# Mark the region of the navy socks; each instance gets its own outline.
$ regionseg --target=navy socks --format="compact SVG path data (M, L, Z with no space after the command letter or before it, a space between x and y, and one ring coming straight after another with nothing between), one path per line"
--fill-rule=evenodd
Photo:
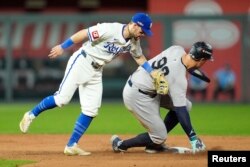
M128 148L135 147L142 147L153 144L152 140L150 138L148 133L144 133L140 134L133 138L126 140L125 139L119 147L119 148L123 150L127 150Z
M93 118L83 114L84 113L81 113L76 122L75 125L73 132L70 139L69 140L68 144L66 145L69 146L73 146L74 143L78 143L78 142L81 137L85 132L89 126Z
M54 96L49 96L45 98L44 98L40 103L33 108L30 114L33 113L35 117L37 116L42 112L46 110L51 109L57 106L55 103L55 101Z

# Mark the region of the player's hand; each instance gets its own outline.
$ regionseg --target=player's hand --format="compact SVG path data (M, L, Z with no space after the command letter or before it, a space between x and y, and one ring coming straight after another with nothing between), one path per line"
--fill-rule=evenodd
M155 89L157 93L157 94L166 95L168 93L169 85L168 87L168 82L165 77L162 71L158 70L153 70L151 73L151 77L153 78L153 82Z
M58 45L54 47L51 49L49 56L48 54L49 59L50 58L55 58L63 54L64 51L62 47L60 46L62 45Z
M196 139L191 141L190 142L192 148L192 152L195 153L205 151L206 147L202 140L199 138Z

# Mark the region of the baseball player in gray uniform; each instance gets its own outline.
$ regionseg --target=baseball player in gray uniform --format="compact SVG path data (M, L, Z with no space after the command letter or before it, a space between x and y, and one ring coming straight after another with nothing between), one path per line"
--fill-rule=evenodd
M50 58L55 58L63 54L64 50L76 43L79 43L85 41L81 47L70 57L66 68L64 77L57 92L53 95L46 97L37 105L31 110L25 113L20 123L20 130L24 133L26 133L33 120L44 111L56 107L61 107L69 103L76 89L78 88L81 107L81 113L77 120L72 134L64 150L65 155L88 155L91 153L81 149L77 144L82 135L83 135L89 126L93 118L98 115L98 110L101 105L102 94L103 90L102 79L102 72L104 66L115 58L123 53L130 52L133 57L139 66L140 64L144 70L154 78L155 76L155 70L150 66L142 52L140 44L140 38L146 35L151 37L152 33L151 30L152 22L150 17L144 13L136 13L128 24L114 23L99 23L91 27L79 31L63 42L63 43L53 47L48 56Z
M147 133L143 133L133 138L125 140L120 139L117 135L113 135L111 138L112 147L115 152L122 152L132 147L146 147L145 152L152 153L163 151L168 151L168 148L164 146L164 143L167 138L167 135L179 122L189 139L192 147L191 152L197 152L205 150L205 144L198 137L191 123L189 112L191 110L192 104L186 97L187 87L187 83L186 72L195 70L202 66L208 60L212 60L212 48L208 43L202 42L195 42L188 54L185 52L183 47L179 46L172 46L150 60L149 61L153 69L161 69L167 79L169 86L169 90L168 94L164 96L158 95L155 93L155 89L152 83L152 78L140 67L130 76L124 88L123 97L125 105L129 111L131 111L141 124L147 129ZM160 106L170 110L163 121L160 115Z

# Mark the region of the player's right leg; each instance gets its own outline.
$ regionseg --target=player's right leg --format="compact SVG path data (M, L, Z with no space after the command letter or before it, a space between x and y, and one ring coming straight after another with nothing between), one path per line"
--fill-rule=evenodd
M23 133L26 133L28 130L30 125L35 117L36 117L42 112L46 110L51 109L57 106L55 102L54 96L49 96L45 98L30 111L26 112L23 117L19 125L20 129Z
M23 133L27 132L32 122L38 115L47 110L55 107L58 106L60 107L68 103L71 99L74 93L78 86L77 82L80 77L78 76L82 74L78 70L79 63L76 63L76 60L80 58L82 56L75 54L69 59L69 60L66 68L64 77L60 85L59 90L54 94L56 95L49 96L45 98L32 109L32 110L25 113L19 125L20 129Z

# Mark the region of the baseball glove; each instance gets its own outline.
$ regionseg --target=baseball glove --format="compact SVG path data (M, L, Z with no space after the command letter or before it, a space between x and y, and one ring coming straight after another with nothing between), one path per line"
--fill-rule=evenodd
M154 82L153 81L157 94L166 95L168 92L169 87L168 86L168 82L165 77L163 73L159 70L155 70L154 72L153 70L153 75L152 75Z

